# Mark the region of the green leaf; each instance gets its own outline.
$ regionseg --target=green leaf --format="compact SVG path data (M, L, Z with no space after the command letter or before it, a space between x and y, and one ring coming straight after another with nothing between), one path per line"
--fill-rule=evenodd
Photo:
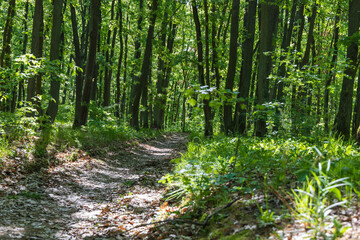
M193 107L196 105L197 101L195 99L191 98L189 100L188 98L188 103Z

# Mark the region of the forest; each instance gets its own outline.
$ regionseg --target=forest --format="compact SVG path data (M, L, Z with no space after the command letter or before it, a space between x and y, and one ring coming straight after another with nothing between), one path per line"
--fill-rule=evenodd
M294 239L360 239L360 67L360 0L77 0L0 0L0 239Z

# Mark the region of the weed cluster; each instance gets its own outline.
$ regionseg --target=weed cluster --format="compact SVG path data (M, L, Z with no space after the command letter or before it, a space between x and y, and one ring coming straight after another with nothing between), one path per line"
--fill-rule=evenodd
M360 155L354 144L335 139L321 140L311 142L303 140L272 138L261 139L255 138L233 138L220 136L213 139L200 139L196 138L188 144L188 152L178 159L174 160L176 165L173 173L168 174L162 178L161 182L167 184L170 190L167 198L172 199L183 199L182 204L191 206L195 209L194 214L203 214L208 207L227 203L235 196L250 195L252 200L257 204L259 224L266 225L273 224L276 218L267 201L274 195L268 193L269 189L285 193L285 197L278 196L277 200L289 201L287 214L296 212L296 218L311 221L315 236L325 232L325 222L329 221L329 215L332 209L346 204L345 198L341 197L346 193L347 200L351 200L352 193L359 186L360 170L357 166L360 164ZM338 226L337 234L343 231L341 224L334 219L330 219L334 223L330 226ZM325 163L327 167L326 172L320 167ZM259 201L257 196L262 196L263 200ZM293 197L293 206L289 203ZM261 205L265 200L266 206ZM336 201L332 201L335 197Z

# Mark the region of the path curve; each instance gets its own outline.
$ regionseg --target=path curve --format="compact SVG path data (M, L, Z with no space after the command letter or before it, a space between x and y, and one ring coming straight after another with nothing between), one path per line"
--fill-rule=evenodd
M140 224L151 223L156 217L161 204L161 199L165 189L158 181L161 177L171 170L170 160L178 157L180 153L186 150L186 134L173 133L150 140L124 147L103 149L91 157L82 152L78 153L78 160L74 162L69 162L48 170L48 171L27 176L17 182L9 178L0 181L0 239L145 239L148 235L148 227L136 229L132 231L127 230Z

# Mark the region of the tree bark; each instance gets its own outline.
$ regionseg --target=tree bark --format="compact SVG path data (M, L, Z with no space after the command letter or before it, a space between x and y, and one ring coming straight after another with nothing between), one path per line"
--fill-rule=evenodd
M275 0L265 2L261 3L261 20L260 29L259 58L259 64L257 84L256 91L256 103L258 107L258 113L257 118L255 122L255 135L261 137L265 136L267 131L266 124L267 118L266 114L263 110L263 104L269 100L269 81L268 76L270 75L272 67L272 58L270 52L274 51L274 45L273 40L275 36L276 31L279 8L275 3Z
M204 71L203 60L204 62L203 55L203 49L201 29L197 6L195 0L193 0L192 3L192 8L196 31L196 36L198 56L198 71L199 77L198 75L200 85L205 87L205 80ZM209 100L204 98L203 101L204 105L203 106L205 121L205 136L212 136L213 134L213 130L211 120L211 109L209 104Z
M141 75L134 94L134 98L131 110L132 110L131 125L134 129L139 129L139 108L140 100L144 87L147 91L147 79L149 75L150 71L151 62L152 46L152 42L153 38L156 19L157 16L158 0L153 0L152 5L151 15L146 44L142 66Z
M43 0L35 0L35 6L33 24L32 33L31 52L37 60L42 57L43 47L43 39L44 41L43 32L44 27L43 16ZM41 112L40 101L34 98L37 95L41 95L42 91L41 90L41 86L42 76L40 72L36 75L28 80L27 93L27 101L31 102L36 104L39 112Z
M51 75L50 92L51 99L48 106L46 113L49 119L52 124L55 120L58 110L59 101L60 81L59 77L60 65L60 57L61 59L60 52L61 37L62 27L62 14L63 0L53 0L53 11L52 13L53 17L51 34L50 55L50 60L52 65L55 70Z
M244 19L244 39L242 43L242 62L240 74L240 79L238 88L239 92L238 97L241 101L236 103L235 122L236 131L242 134L246 132L246 116L249 103L249 94L253 63L254 43L255 32L256 14L257 4L256 0L247 0L248 4L245 14Z
M86 125L88 116L88 109L90 101L90 93L91 87L93 83L93 69L95 68L96 58L96 51L98 36L98 32L100 20L100 10L101 0L91 0L90 4L90 13L91 11L90 18L90 41L89 50L86 69L85 76L85 83L82 98L80 117L80 125Z
M226 81L225 86L225 91L227 91L224 107L223 117L224 123L224 129L226 134L234 133L234 126L232 116L232 102L228 100L231 99L233 90L235 74L236 73L237 57L238 53L237 52L238 37L239 25L239 12L240 0L232 0L231 26L230 33L231 34L230 38L229 59L228 69Z
M325 132L329 132L329 124L330 120L329 111L329 96L330 90L329 88L331 84L331 82L336 73L336 65L338 57L338 50L339 30L340 27L339 24L341 10L341 6L339 1L336 13L334 27L334 35L333 50L333 54L331 62L329 68L329 73L326 78L325 86L324 99L324 116Z
M78 31L78 28L76 16L76 12L74 7L73 4L70 4L71 16L72 26L73 38L73 42L75 50L75 63L78 68L83 69L83 63L80 46ZM80 124L81 101L82 97L83 81L83 74L82 70L76 69L76 81L75 86L76 84L75 97L75 116L73 125L74 127L78 127L82 124Z
M340 97L340 101L338 110L335 121L335 130L338 135L342 136L346 139L350 139L350 126L352 113L353 93L354 78L356 73L357 60L358 48L357 42L352 38L359 31L360 17L360 0L350 0L349 5L348 37L350 42L347 48L347 53L348 65L345 70L344 75Z
M109 28L106 40L106 47L107 45L105 56L106 60L105 58L106 63L104 77L104 82L103 101L103 106L106 107L110 105L111 85L111 76L109 66L111 66L112 62L111 58L111 54L109 50L111 41L111 36L112 30L111 32L110 26ZM111 11L111 15L110 19L113 21L115 13L114 15L115 0L112 0L111 8L110 13ZM117 29L115 28L114 29L114 34L116 38L116 33ZM113 52L114 47L112 43L112 50Z

